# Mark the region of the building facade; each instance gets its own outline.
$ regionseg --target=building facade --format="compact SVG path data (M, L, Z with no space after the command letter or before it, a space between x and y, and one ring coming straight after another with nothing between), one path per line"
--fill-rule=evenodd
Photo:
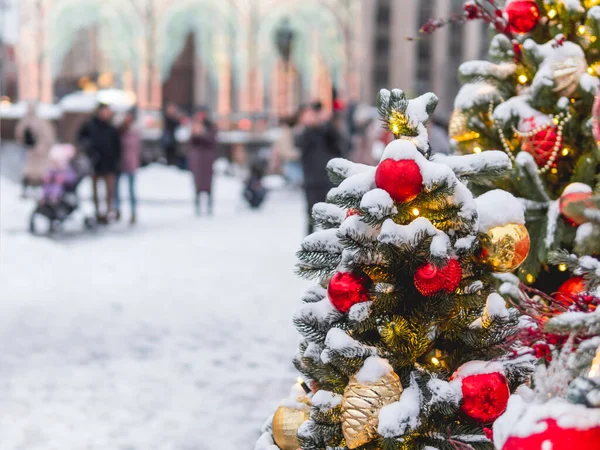
M167 101L173 101L188 109L198 105L207 105L222 115L269 112L275 115L288 115L302 102L319 99L330 107L334 90L345 100L372 102L380 87L400 87L414 95L433 89L441 97L441 110L448 111L457 88L456 69L461 60L478 57L486 46L485 29L481 24L455 25L434 34L407 42L406 37L418 37L419 26L433 16L445 17L462 10L463 0L20 0L20 35L17 50L20 98L36 98L49 103L78 88L115 87L135 93L139 106L145 109L158 109ZM292 50L288 61L276 36L292 35Z

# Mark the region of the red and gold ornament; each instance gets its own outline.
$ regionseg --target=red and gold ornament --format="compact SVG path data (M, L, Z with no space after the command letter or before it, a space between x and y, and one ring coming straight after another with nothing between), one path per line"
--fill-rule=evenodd
M355 304L369 301L369 296L368 289L372 281L365 275L348 272L337 272L330 281L328 287L328 298L335 308L341 312L346 313Z
M508 30L514 33L523 34L530 32L536 27L539 22L541 14L540 10L535 0L515 0L506 5L504 12L508 21Z
M452 258L445 267L438 268L429 263L422 266L415 272L414 279L415 286L422 295L428 297L436 294L441 291L449 292L454 292L459 285L462 278L462 269L459 262Z
M460 376L460 369L451 376L451 381L456 380L460 377L462 396L461 411L467 416L480 423L491 423L503 414L506 409L510 392L507 380L504 374L500 372L495 372L469 375L464 377Z
M377 187L389 193L393 200L399 202L407 202L415 199L422 190L423 178L418 164L413 159L406 159L396 160L388 158L382 161L377 168L375 176L375 183Z
M555 419L545 419L537 423L535 429L544 429L538 433L535 433L525 437L515 436L509 436L501 450L544 450L548 449L557 450L573 450L577 449L594 450L600 450L600 427L595 427L587 429L569 428L564 428L559 425Z
M569 308L577 299L578 296L586 291L586 284L584 278L581 276L576 276L564 282L558 289L554 296L555 301L565 308Z
M520 148L526 152L531 154L539 167L544 167L548 162L553 153L554 148L558 139L558 135L556 126L552 125L536 133L532 136L524 138Z
M586 222L587 220L583 213L583 208L577 208L577 203L582 203L584 208L587 207L594 208L594 204L590 200L593 195L591 188L590 187L589 191L569 192L568 191L562 194L559 200L559 209L562 215L573 225L580 225Z

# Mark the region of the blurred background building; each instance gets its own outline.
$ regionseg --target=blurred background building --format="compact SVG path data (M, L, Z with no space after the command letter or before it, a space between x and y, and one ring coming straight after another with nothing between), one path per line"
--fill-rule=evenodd
M431 17L445 17L462 12L463 0L12 0L15 12L3 22L19 21L14 42L3 42L3 55L2 62L3 94L11 101L33 98L52 104L73 91L118 88L134 94L141 109L157 110L170 100L189 110L198 105L206 105L223 117L263 112L275 117L292 113L300 103L319 98L329 108L335 95L347 102L361 101L372 103L380 87L400 87L414 95L433 89L441 99L440 115L447 115L458 86L456 70L461 61L477 57L487 48L486 29L482 24L454 25L414 41L407 41L406 37L416 37L421 24Z

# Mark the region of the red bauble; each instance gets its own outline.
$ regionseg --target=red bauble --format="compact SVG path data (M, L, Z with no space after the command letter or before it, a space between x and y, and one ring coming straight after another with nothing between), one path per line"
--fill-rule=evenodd
M328 296L330 301L338 311L345 313L355 304L369 301L368 288L371 282L367 276L348 272L337 272L332 278L329 283L328 290Z
M561 195L559 202L559 208L562 215L566 218L568 222L574 225L580 225L586 222L586 217L582 214L570 214L567 208L573 203L583 202L586 207L594 208L594 204L588 200L593 196L591 191L589 192L572 192Z
M510 392L506 377L501 373L496 372L492 373L471 375L462 378L462 387L463 401L461 407L461 411L469 417L480 423L488 423L492 422L502 415L506 409Z
M519 437L513 436L509 437L502 448L502 450L544 450L548 449L557 450L574 450L578 449L593 450L600 450L600 427L591 428L586 430L571 428L561 428L557 423L555 419L544 419L539 423L545 423L547 428L543 431L526 437Z
M384 190L389 193L392 199L398 202L407 202L413 200L421 192L423 180L420 168L414 160L410 159L400 160L386 159L381 162L377 168L375 176L375 182L377 187Z
M429 263L422 266L417 270L414 276L414 284L418 291L424 296L429 297L443 290L447 292L453 292L458 286L462 277L462 268L457 260L451 259L445 267L437 268Z
M571 278L562 284L558 289L553 298L562 306L568 309L575 301L579 295L586 291L586 284L584 278L581 276L578 276Z
M536 1L534 0L514 0L506 6L505 11L507 18L509 31L520 34L528 33L534 29L538 23L541 13Z
M524 138L521 147L522 150L532 155L537 163L538 167L542 167L546 165L552 153L558 137L555 126L551 126L540 131L531 137Z
M350 208L347 210L346 217L347 218L351 216L358 215L360 214L358 209L354 208Z

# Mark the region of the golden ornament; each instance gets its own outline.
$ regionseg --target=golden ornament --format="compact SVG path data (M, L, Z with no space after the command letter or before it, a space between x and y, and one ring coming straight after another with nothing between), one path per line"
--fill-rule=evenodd
M530 247L530 240L528 230L524 225L515 223L510 223L506 225L490 228L481 240L481 246L479 257L482 262L488 265L496 272L504 273L512 271L521 265L528 255Z
M377 437L377 432L379 413L382 407L399 400L402 388L398 374L391 372L373 383L360 383L355 376L351 378L345 390L342 401L342 430L348 449L355 449L369 442Z
M600 0L584 0L584 6L589 9L595 6L600 5Z
M280 406L276 411L273 417L272 429L274 440L278 447L282 450L297 450L299 446L297 435L298 430L303 423L309 418L309 409L301 410L285 406Z
M559 95L569 97L573 95L579 86L579 81L582 75L586 73L588 68L586 60L583 56L572 56L566 58L562 61L554 63L551 67L553 80L555 85L553 91Z
M455 109L450 117L448 130L450 139L454 140L459 144L457 147L457 153L462 154L468 154L473 153L474 148L478 146L477 140L481 135L477 132L469 130L468 123L469 115L459 109Z

